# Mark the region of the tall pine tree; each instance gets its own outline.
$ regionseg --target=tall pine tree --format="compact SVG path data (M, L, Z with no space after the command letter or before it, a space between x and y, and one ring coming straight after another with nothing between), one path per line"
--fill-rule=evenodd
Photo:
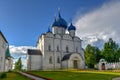
M21 56L16 63L15 61L15 70L22 70L22 63Z

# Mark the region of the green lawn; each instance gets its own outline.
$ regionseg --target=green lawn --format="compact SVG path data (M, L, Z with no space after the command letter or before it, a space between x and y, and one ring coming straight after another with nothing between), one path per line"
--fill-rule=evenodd
M2 80L32 80L27 78L27 77L25 77L15 72L7 72L7 77L3 79ZM1 79L0 80L1 80Z
M55 80L112 80L112 78L117 77L119 77L120 75L120 73L118 72L106 72L92 71L82 71L74 70L71 70L67 71L31 71L30 73L36 74L40 76L49 78Z

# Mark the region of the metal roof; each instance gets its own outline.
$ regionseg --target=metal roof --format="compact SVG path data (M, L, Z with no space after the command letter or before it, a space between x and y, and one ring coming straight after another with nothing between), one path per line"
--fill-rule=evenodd
M28 49L27 52L28 55L42 55L41 51L36 49Z

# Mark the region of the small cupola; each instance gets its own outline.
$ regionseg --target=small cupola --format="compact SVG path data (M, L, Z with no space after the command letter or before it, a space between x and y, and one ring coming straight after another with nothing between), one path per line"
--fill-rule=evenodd
M76 28L77 27L73 26L72 22L69 27L68 28L68 29L70 36L74 37L75 35Z
M68 28L68 31L72 30L76 30L76 28L77 27L73 26L72 22Z

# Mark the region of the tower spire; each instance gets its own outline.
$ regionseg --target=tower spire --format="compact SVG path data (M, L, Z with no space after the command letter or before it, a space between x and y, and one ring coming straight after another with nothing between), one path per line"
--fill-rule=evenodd
M72 24L72 18L70 18L70 24Z
M54 21L56 21L56 12L54 16Z
M59 6L58 11L59 18L61 18L60 12L60 8Z

